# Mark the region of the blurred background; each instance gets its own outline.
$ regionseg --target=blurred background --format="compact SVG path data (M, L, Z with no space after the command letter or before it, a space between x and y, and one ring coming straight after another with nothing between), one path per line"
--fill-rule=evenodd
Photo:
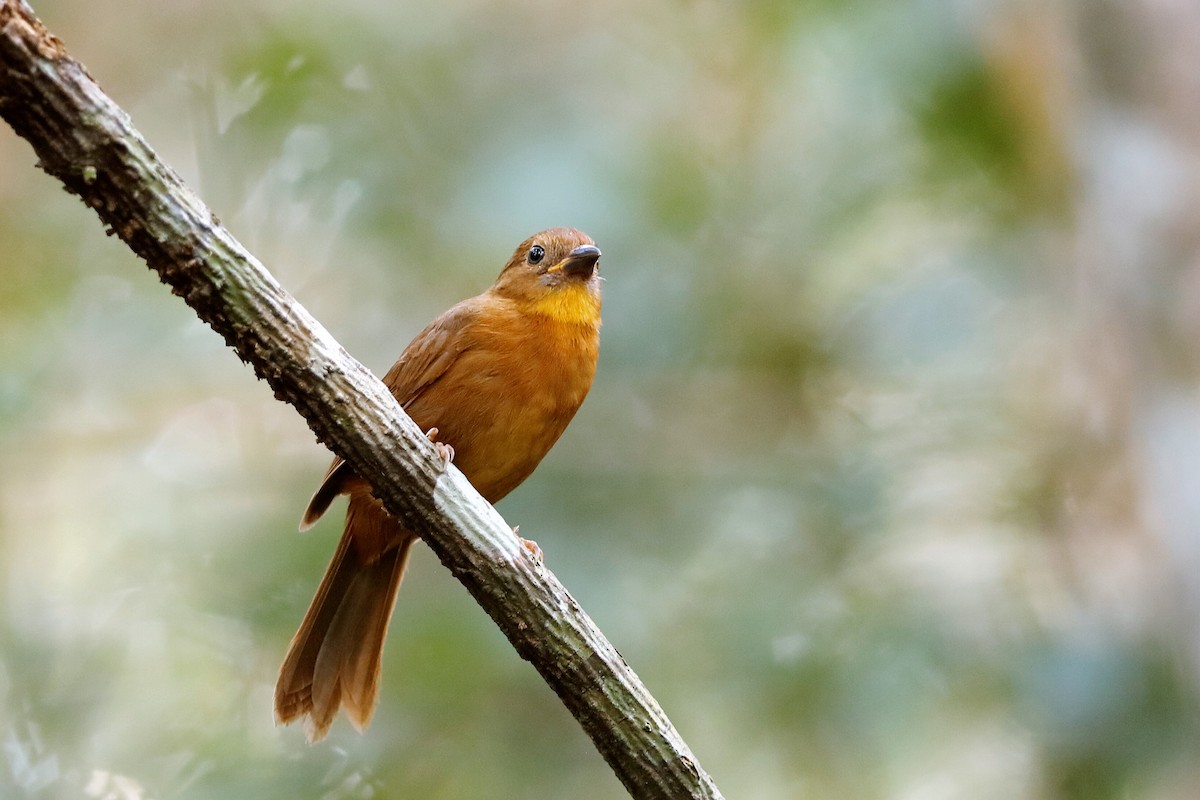
M1191 0L872 0L496 4L477 0L211 3L40 0L34 8L230 228L354 355L380 375L428 319L490 283L515 244L540 228L567 224L588 231L604 250L605 322L598 380L576 421L536 474L502 505L647 683L728 798L1188 800L1200 796L1200 77L1200 5ZM277 668L340 533L340 507L307 535L295 525L329 458L300 420L78 202L36 168L30 147L5 127L0 143L0 798L623 798L625 792L565 710L426 549L417 551L394 618L379 709L366 737L339 721L327 742L310 748L299 728L274 728L270 700Z

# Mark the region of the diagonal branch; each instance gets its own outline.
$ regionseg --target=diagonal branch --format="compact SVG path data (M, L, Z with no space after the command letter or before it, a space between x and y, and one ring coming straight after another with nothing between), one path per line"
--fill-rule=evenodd
M720 793L649 692L557 579L529 556L503 520L454 467L443 471L441 459L379 380L360 364L240 245L174 171L158 158L119 108L35 16L25 0L0 0L0 117L33 146L42 168L85 202L139 256L273 388L276 397L296 407L319 438L369 480L388 510L417 532L499 626L521 656L533 664L579 722L633 798L720 798Z

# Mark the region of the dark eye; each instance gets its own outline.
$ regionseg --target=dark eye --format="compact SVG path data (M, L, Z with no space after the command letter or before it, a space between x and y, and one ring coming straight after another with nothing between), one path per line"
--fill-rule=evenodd
M537 264L541 262L545 256L545 252L543 247L539 245L533 245L528 252L528 260L530 264Z

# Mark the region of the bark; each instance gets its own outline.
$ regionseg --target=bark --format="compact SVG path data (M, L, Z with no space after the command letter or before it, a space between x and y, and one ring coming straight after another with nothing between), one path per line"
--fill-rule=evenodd
M140 257L273 388L276 398L295 406L319 438L369 480L386 507L419 535L499 626L521 656L532 663L577 720L634 798L717 798L721 795L653 697L554 575L531 557L504 521L453 466L444 470L439 456L378 379L357 361L244 249L170 167L161 161L118 107L21 0L0 0L0 116L35 148L40 167L94 209L111 234L117 235Z

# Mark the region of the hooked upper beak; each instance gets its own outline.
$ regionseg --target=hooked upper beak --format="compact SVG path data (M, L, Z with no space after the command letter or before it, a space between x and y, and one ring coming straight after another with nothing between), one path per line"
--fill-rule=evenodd
M595 245L583 245L576 248L564 259L549 269L550 272L557 272L561 271L573 277L590 278L595 272L597 262L601 256L601 252Z

